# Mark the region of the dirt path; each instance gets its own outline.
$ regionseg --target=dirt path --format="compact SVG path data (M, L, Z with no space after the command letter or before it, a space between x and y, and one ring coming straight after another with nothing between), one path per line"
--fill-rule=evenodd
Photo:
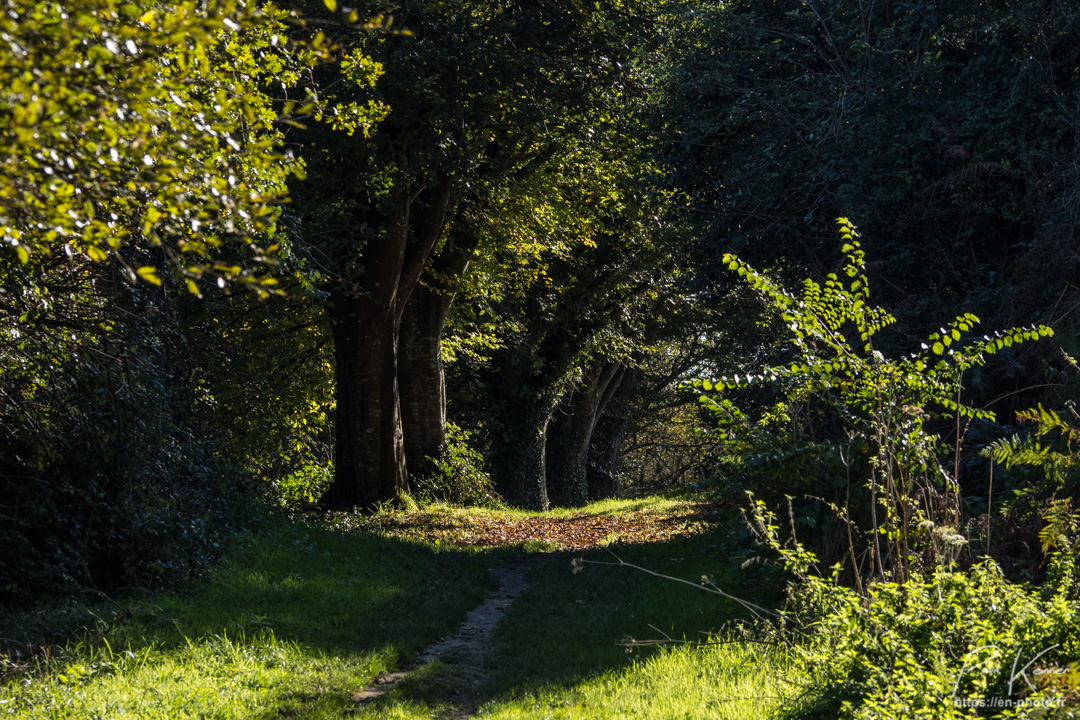
M526 577L533 568L552 559L542 555L521 555L511 565L494 568L492 572L498 582L498 587L490 593L484 602L470 612L457 631L422 650L411 665L399 672L380 675L373 684L356 693L353 698L358 709L383 697L412 672L432 661L439 660L447 665L453 679L440 699L449 710L440 715L440 720L463 720L472 716L481 700L483 686L488 678L487 661L494 643L494 629L511 603L530 587Z

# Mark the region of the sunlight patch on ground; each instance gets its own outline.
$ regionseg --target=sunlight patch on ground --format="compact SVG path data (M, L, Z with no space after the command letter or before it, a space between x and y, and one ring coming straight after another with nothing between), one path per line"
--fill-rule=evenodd
M594 504L582 509L563 509L542 513L470 509L466 511L447 508L431 508L414 512L394 512L378 517L374 523L380 531L394 537L456 547L491 547L524 545L526 550L540 551L593 549L610 544L631 544L663 541L696 534L711 526L718 518L718 508L711 503L669 500L660 502L612 501Z

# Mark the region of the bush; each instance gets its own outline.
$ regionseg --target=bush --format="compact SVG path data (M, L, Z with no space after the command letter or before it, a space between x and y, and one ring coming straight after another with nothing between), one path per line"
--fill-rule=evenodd
M88 588L103 590L134 586L161 586L183 582L216 558L222 537L238 528L254 504L249 478L218 458L217 438L208 430L215 409L214 400L200 385L200 369L170 301L142 286L130 286L105 266L93 266L96 293L61 319L9 318L0 327L0 543L0 602L11 603Z
M939 568L925 575L915 573L905 582L876 582L868 586L866 597L810 570L817 558L797 544L784 546L778 540L775 518L758 503L755 510L755 526L766 543L782 556L785 568L800 580L791 587L791 610L796 629L794 651L812 677L811 686L787 709L798 717L836 719L923 718L937 720L986 716L985 709L994 708L994 717L1071 718L1080 706L1080 591L1077 585L1078 544L1074 516L1066 523L1059 517L1049 518L1056 531L1071 527L1070 536L1056 535L1050 582L1039 588L1009 583L993 560L985 559L965 573Z
M414 492L424 502L440 501L463 506L498 507L503 505L501 497L495 492L491 478L482 468L484 460L482 455L469 445L471 433L452 423L448 423L445 445L438 458L431 458L434 469L426 475L416 478Z
M928 577L916 576L904 583L876 583L871 585L865 606L851 589L835 586L821 578L803 584L796 593L799 607L809 611L806 626L819 639L799 648L811 667L814 686L805 698L809 711L803 716L838 718L934 718L970 717L972 707L1011 707L1019 717L1056 694L1046 681L1060 670L1075 672L1080 650L1080 619L1075 596L1059 586L1048 597L1006 581L994 561L986 560L965 573L939 569ZM1075 565L1075 557L1064 560Z
M288 510L295 511L308 509L316 505L317 501L329 487L333 478L333 473L330 467L322 465L306 465L301 469L287 476L277 483L275 487L275 501Z
M896 321L886 310L872 305L864 252L853 224L841 217L838 222L845 264L840 273L830 273L823 284L807 278L798 296L730 254L724 256L725 263L752 287L789 332L789 361L714 380L696 380L693 385L706 391L700 402L715 415L721 430L716 438L734 464L750 464L790 471L808 463L835 470L806 488L782 471L771 489L786 493L807 489L839 515L846 537L846 555L858 586L861 576L902 580L917 567L930 567L941 558L942 545L960 525L960 490L956 465L950 468L945 458L959 454L962 441L961 423L994 418L993 413L966 405L962 400L964 375L985 365L988 357L1020 343L1053 335L1045 325L1012 329L976 336L977 317L967 313L929 335L918 351L889 357L881 349L880 332ZM779 400L753 420L739 409L724 392L771 389ZM957 427L956 445L946 445L936 429ZM866 552L869 563L856 560Z

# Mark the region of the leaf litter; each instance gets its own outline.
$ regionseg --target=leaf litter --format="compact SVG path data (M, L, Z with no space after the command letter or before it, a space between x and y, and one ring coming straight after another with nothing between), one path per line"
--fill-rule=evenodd
M464 513L441 510L427 510L393 513L379 520L379 529L391 536L457 547L489 547L527 545L527 549L575 551L593 549L613 544L632 544L664 541L701 533L717 520L717 503L688 503L667 511L624 511L607 514L576 513L566 516L523 516L487 511Z

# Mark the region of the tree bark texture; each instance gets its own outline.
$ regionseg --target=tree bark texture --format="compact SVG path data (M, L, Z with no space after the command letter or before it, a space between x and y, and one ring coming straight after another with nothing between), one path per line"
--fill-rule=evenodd
M637 369L627 369L621 376L604 413L598 420L593 432L587 456L587 475L588 495L590 501L619 497L622 491L622 486L618 468L621 447L629 422L625 407L636 386L638 373Z
M405 458L410 475L414 477L426 474L430 470L428 458L438 458L445 439L446 423L446 397L444 371L441 356L441 341L443 321L445 314L443 299L439 294L421 285L415 289L403 315L399 337L399 372L401 408Z
M334 482L320 501L327 509L344 509L358 506L367 509L408 490L398 398L395 323L387 313L366 311L367 298L344 296L335 299L331 314L336 363L335 473Z
M378 239L369 241L361 253L364 274L354 283L341 283L331 291L330 315L335 346L337 397L334 481L319 503L329 509L345 509L356 506L367 509L409 490L399 390L398 345L401 322L409 298L417 284L444 227L447 207L455 186L448 178L431 189L408 193L398 187L392 192L394 215L381 218L382 233Z
M555 410L548 428L546 451L547 485L552 504L565 507L577 507L587 504L589 497L587 474L588 453L596 424L606 407L625 369L621 362L600 361L589 368L582 383L564 396Z
M430 264L430 270L413 292L405 306L399 333L399 373L402 419L407 467L412 476L424 475L432 469L429 458L437 458L445 442L446 428L446 400L444 368L441 356L441 342L447 313L478 244L479 235L468 230L461 230L449 237Z

